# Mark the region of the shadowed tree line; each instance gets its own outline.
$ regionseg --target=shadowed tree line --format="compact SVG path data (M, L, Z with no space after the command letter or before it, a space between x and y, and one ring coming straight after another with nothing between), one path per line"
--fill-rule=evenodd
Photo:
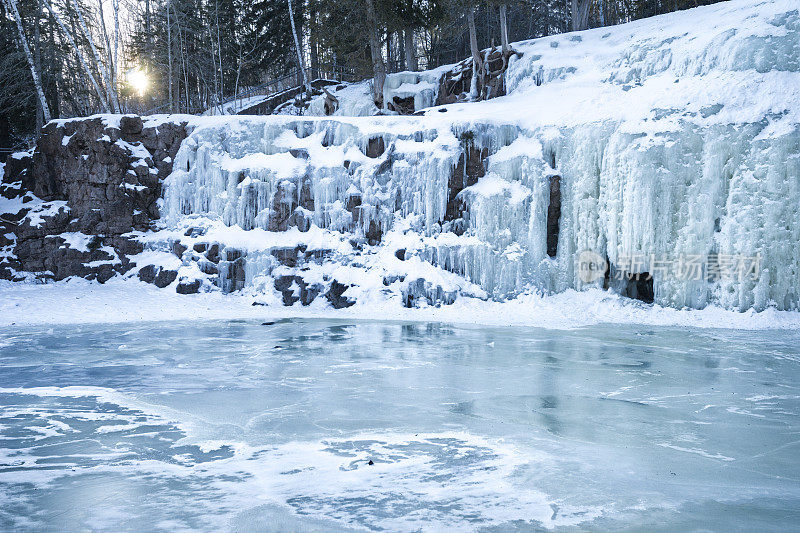
M164 112L195 112L215 106L227 96L291 72L303 72L296 84L306 83L332 65L341 66L357 78L373 78L377 101L386 73L431 68L472 57L480 68L478 50L498 46L505 52L511 42L587 28L613 25L664 13L713 3L717 0L255 0L0 0L0 147L10 147L33 136L47 119L103 112L145 112L154 108ZM146 78L147 87L134 82Z

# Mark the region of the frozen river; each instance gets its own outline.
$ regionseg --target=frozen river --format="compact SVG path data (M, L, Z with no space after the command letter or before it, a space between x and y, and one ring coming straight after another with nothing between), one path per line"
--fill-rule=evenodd
M5 328L0 343L0 530L155 530L316 531L361 530L418 531L579 529L762 531L790 529L800 524L800 333L792 331L745 332L604 325L570 331L370 322L290 320L264 324L248 321L22 328Z

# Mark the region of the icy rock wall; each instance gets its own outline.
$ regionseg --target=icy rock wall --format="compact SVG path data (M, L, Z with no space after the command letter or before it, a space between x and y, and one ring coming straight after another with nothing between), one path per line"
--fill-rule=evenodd
M295 233L312 234L318 248L336 249L336 260L383 272L389 284L399 271L392 257L425 261L480 287L492 298L512 297L528 290L552 292L596 286L627 292L624 280L581 281L575 266L580 252L590 250L609 261L611 273L651 273L654 302L669 306L701 308L713 303L731 309L799 309L800 297L800 12L792 1L768 0L757 4L738 0L625 25L514 44L523 55L512 60L506 78L509 96L478 104L455 104L419 117L296 119L273 117L213 121L197 127L178 151L174 172L165 183L162 213L172 226L188 215L209 217L229 226L276 235L290 231L292 244L304 240ZM760 257L756 276L697 278L625 262L631 256L673 263L689 256ZM269 237L261 259L249 254L244 285L275 268L274 239ZM359 247L375 248L373 255L348 256L349 239L356 255ZM388 89L393 92L411 81L398 76ZM548 255L548 240L558 244Z
M713 302L728 308L797 308L800 279L800 156L800 126L780 135L762 136L770 122L702 128L686 123L681 129L656 135L630 134L611 123L573 128L525 130L510 126L480 125L424 128L422 121L398 120L381 131L374 122L344 122L332 120L255 120L200 127L184 142L176 157L175 169L164 185L163 215L169 225L189 214L202 214L245 229L308 231L312 226L358 237L374 246L395 246L479 285L495 298L511 297L529 289L553 292L585 287L574 267L578 252L591 249L618 266L624 256L735 254L762 256L759 279L688 280L654 273L655 300L663 305L703 307ZM557 253L552 259L547 253L547 213L550 200L550 180L559 175L561 206ZM463 176L469 151L483 153L479 175ZM602 278L589 285L603 286Z

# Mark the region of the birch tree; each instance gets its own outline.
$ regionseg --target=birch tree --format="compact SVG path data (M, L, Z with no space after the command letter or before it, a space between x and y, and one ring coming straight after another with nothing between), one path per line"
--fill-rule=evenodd
M20 45L23 49L30 69L34 84L39 100L43 116L45 122L49 122L52 119L49 106L45 97L40 77L35 66L35 63L24 30L23 24L17 8L16 0L2 0L7 11L11 13L15 21L19 36Z
M73 36L65 26L58 12L54 10L48 1L46 6L69 41L78 58L83 70L85 74L90 80L106 113L112 112L104 93L89 67L84 57Z
M90 46L97 67L105 81L106 87L113 112L118 113L120 110L116 89L106 67L102 61L95 45L94 40L87 26L81 10L76 0L72 0L73 7L77 15L84 34Z
M288 4L290 22L292 31L293 38L298 60L298 68L300 69L303 81L303 85L307 96L310 96L311 92L305 66L302 52L295 25L294 13L292 5L292 0L287 0Z

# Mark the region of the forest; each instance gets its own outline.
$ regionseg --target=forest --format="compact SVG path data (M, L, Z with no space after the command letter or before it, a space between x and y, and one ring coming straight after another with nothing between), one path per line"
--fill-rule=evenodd
M475 56L481 50L523 40L581 29L614 25L641 18L712 3L716 0L197 0L1 0L0 15L0 148L7 153L32 141L47 120L103 113L200 113L247 89L277 79L290 79L290 85L300 85L335 70L339 79L351 81L373 78L378 85L388 72L431 69Z

